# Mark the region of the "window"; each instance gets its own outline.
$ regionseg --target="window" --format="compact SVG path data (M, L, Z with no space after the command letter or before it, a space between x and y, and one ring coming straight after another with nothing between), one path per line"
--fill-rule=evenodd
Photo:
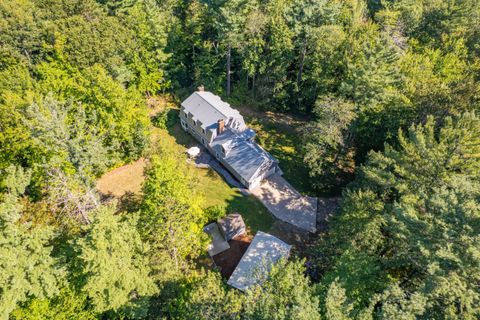
M188 118L188 115L186 111L183 111L183 116L186 118Z
M206 129L202 128L202 133L205 134L205 130Z
M196 126L196 122L197 121L193 120L193 125Z
M216 152L216 158L219 159L220 157L218 152Z

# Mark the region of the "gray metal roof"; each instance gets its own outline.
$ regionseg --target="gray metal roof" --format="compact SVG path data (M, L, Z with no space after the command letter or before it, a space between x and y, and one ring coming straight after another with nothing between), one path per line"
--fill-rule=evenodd
M281 240L269 234L259 231L258 231L227 283L232 286L240 290L244 291L248 289L252 286L261 282L267 277L273 264L277 262L279 259L288 257L292 246L287 244Z
M213 149L222 154L221 146L227 150L225 157L222 157L245 181L250 182L256 175L260 168L265 169L269 169L273 163L278 161L267 152L251 140L255 136L255 132L251 129L247 128L243 118L238 111L232 108L218 96L206 91L196 91L189 96L182 104L185 111L191 113L194 119L202 123L202 128L213 131L217 129L217 121L221 119L225 120L225 131L217 137L214 133L214 140L209 144Z
M207 91L196 91L190 95L187 99L183 101L181 105L185 108L185 110L193 114L193 119L201 121L203 129L216 124L219 119L228 120L229 118L240 119L243 123L243 118L238 111L230 107L228 103L222 101L220 97Z
M221 154L221 147L223 146L226 150L226 154L223 158L245 181L250 182L255 177L255 173L263 166L270 168L277 160L254 142L245 139L242 134L237 134L227 128L225 131L214 139L211 144L212 148Z

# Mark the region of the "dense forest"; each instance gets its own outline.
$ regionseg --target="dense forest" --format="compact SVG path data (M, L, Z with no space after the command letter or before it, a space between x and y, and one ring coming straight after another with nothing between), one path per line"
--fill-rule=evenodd
M1 0L0 9L0 319L440 319L480 319L480 39L480 0ZM206 199L187 169L184 155L154 144L147 100L162 95L179 102L201 84L234 105L305 119L306 124L298 128L302 157L309 174L308 184L320 195L326 193L341 196L340 208L329 222L328 231L317 234L306 259L294 256L273 268L265 282L244 293L228 287L217 271L198 267L197 258L205 253L206 240L201 227L215 215L203 205ZM142 191L143 197L135 208L126 209L113 201L104 201L94 187L101 174L142 157L150 158Z

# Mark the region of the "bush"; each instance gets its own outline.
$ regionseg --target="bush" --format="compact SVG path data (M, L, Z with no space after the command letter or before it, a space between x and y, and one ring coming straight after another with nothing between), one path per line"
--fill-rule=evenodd
M152 118L152 122L154 126L163 129L167 129L173 127L176 123L178 119L178 112L172 109L167 109L163 111L162 111L157 114Z

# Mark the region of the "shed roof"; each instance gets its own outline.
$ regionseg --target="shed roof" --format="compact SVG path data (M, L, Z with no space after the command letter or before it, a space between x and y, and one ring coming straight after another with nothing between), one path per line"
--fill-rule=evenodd
M249 289L250 287L263 281L267 276L271 269L272 265L278 261L279 259L288 257L291 249L291 245L289 245L272 235L259 231L255 236L252 242L243 256L227 283L232 286L242 291Z
M185 100L181 104L185 110L193 114L194 119L198 120L202 123L202 127L206 128L217 123L219 119L228 120L229 118L240 119L243 123L243 118L238 111L230 107L230 105L226 102L222 101L220 97L207 91L197 91L193 93Z
M237 213L233 213L226 216L222 218L217 221L220 229L224 235L227 241L231 240L238 236L244 235L246 232L246 226L241 215Z

